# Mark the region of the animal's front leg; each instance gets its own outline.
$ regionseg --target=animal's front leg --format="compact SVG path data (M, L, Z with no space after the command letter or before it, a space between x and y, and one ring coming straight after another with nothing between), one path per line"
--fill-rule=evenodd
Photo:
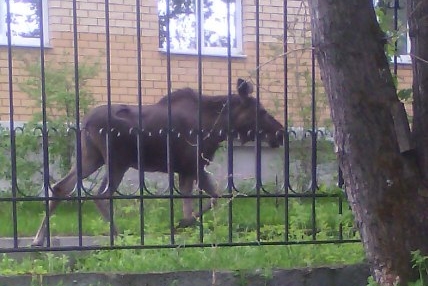
M94 200L95 204L104 220L110 223L113 230L113 235L115 236L119 233L114 223L111 219L110 208L110 204L111 202L109 197L114 194L122 180L124 175L128 168L123 166L120 166L116 163L111 169L111 173L109 176L108 172L105 173L103 180L98 190L97 195ZM106 168L108 171L108 167L106 164Z
M192 226L196 223L196 218L193 213L193 199L189 197L185 197L191 195L193 190L193 182L194 180L192 176L187 176L180 174L179 177L179 184L180 192L185 196L183 199L183 217L180 221L177 227L179 228L183 228L187 227Z
M209 210L215 206L217 202L219 195L217 191L217 187L215 183L215 181L212 175L208 172L204 170L204 171L200 173L200 176L198 184L199 188L203 190L209 195L211 196L211 197L207 203L202 207L202 212L197 214L197 218L198 217L202 216L203 213Z

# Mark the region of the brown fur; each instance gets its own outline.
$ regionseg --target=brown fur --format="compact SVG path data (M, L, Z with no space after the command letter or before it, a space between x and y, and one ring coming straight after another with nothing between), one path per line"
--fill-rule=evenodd
M138 155L140 154L143 172L168 172L167 148L168 142L168 102L170 102L171 120L169 168L179 175L179 187L182 194L191 195L195 180L199 187L212 197L211 201L203 207L203 212L211 208L219 195L210 174L205 171L205 167L212 159L221 142L227 138L228 122L228 108L230 108L232 134L238 136L243 144L253 139L256 128L256 100L249 95L253 89L251 83L238 79L238 95L226 96L200 96L201 120L201 155L197 161L197 144L199 96L196 92L188 88L175 91L169 97L165 96L156 105L142 105L140 113L138 106L126 105L111 105L111 119L108 121L108 106L104 105L95 108L84 118L82 126L82 177L86 178L102 166L110 164L111 175L105 174L97 194L100 198L106 198L117 189L125 173L130 167L138 169ZM259 129L262 137L272 147L278 147L282 142L280 134L284 127L259 105ZM77 180L76 167L73 167L65 177L53 186L53 196L61 198L69 195L73 190ZM193 224L201 213L193 214L192 198L183 198L183 218L179 225L183 227ZM109 222L109 200L94 200L102 216ZM32 245L43 245L46 229L46 217L45 217L34 240ZM54 211L59 201L49 202L50 214ZM141 113L141 125L139 129L139 117ZM110 134L110 140L106 139L106 133ZM106 144L111 144L109 153ZM199 167L199 179L197 176Z

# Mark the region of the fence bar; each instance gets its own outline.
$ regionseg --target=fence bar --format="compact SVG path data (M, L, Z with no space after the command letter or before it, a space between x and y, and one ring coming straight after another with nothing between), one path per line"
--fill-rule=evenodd
M290 158L289 154L290 150L289 142L288 121L288 54L287 56L288 50L288 1L284 0L283 5L283 53L284 51L283 62L284 70L283 79L284 83L283 84L284 89L283 96L283 108L284 106L283 114L284 128L283 135L284 157L283 172L284 204L284 220L285 224L284 237L285 241L289 241L289 201L290 179Z
M79 63L78 40L77 11L77 1L73 0L72 6L73 8L73 32L74 54L74 68L75 90L75 112L76 116L75 121L76 151L76 169L77 175L76 186L77 190L78 212L78 234L79 246L83 246L83 242L82 235L83 237L82 220L82 199L81 201L82 193L82 160L81 139L80 116L80 106L79 73Z
M42 120L42 139L43 161L43 187L45 199L45 205L47 241L47 246L49 247L51 243L50 240L50 211L49 207L50 201L50 196L49 192L50 188L49 161L48 130L47 111L46 113L47 105L46 89L45 66L45 57L44 34L44 20L43 5L42 1L39 2L40 24L40 61L41 83L41 98Z
M197 52L198 58L197 62L198 68L197 80L198 88L198 107L197 120L198 124L197 129L197 150L196 154L197 160L197 181L199 185L201 176L201 172L204 172L204 168L202 163L203 157L202 151L203 149L202 112L202 96L203 90L202 75L203 71L202 54L202 48L203 42L202 40L204 36L202 32L202 22L201 18L197 23ZM200 216L199 239L200 243L203 243L204 239L203 214L203 202L201 196L198 201L199 212ZM202 15L202 8L203 2L200 0L198 0L196 5L197 9L197 14L198 16ZM199 194L203 194L203 192L199 187L198 190ZM210 130L206 130L207 132L211 132Z
M167 195L157 194L148 194L143 196L143 199L149 200L150 199L168 199L172 197L173 199L190 198L204 198L202 199L212 198L205 193L201 195L197 194L186 195L182 194ZM267 193L260 193L260 195L254 194L236 195L238 194L224 194L221 198L230 199L254 199L258 197L263 198L275 198L279 196L277 194L271 193L265 192ZM320 194L316 193L315 195L311 193L290 193L288 198L303 198L307 199L315 197L316 198L334 198L339 195ZM33 197L30 196L26 197L17 197L16 199L5 197L7 198L1 198L1 202L11 202L15 200L17 202L43 202L45 199L41 197ZM120 200L139 199L141 195L114 195L111 197L115 200ZM105 198L94 196L93 197L87 196L82 196L81 201L90 201L105 200ZM54 201L75 201L76 199L72 197L67 197L61 198L53 197L49 200Z
M77 250L81 251L100 250L106 250L149 249L175 249L182 248L184 245L176 244L147 245L116 245L104 246L102 245L77 247L73 246L68 246L58 247L59 246L32 248L25 247L14 249L6 249L2 250L2 253L30 253L46 251L52 252L65 251L73 251ZM216 243L215 247L227 247L250 246L272 246L295 245L309 245L332 244L337 244L338 240L320 240L314 241L310 240L302 241L290 241L286 243L279 241L241 242L235 242L231 243L227 242L222 242ZM184 246L188 248L192 248L212 246L213 245L194 243L189 243ZM360 240L354 239L347 239L339 242L341 243L353 243L360 242Z
M260 132L262 131L260 127L260 1L256 0L255 4L256 6L256 15L255 19L256 23L256 59L255 57L256 63L256 117L255 140L255 161L256 191L257 195L256 204L256 240L261 242L261 238L260 225L261 227L260 192L262 187L261 170L261 141Z
M227 34L227 63L228 85L228 100L227 105L228 127L227 145L228 159L228 180L227 185L228 193L232 194L235 189L236 189L234 180L233 178L234 174L234 170L233 166L234 162L233 157L233 142L235 137L232 122L232 111L231 107L232 97L232 64L231 33L230 28L231 24L230 13L230 0L227 3L227 25L228 29ZM230 200L228 207L228 241L231 243L233 240L233 200Z
M344 191L344 186L344 182L342 170L339 165L338 170L338 184L337 182L338 187ZM342 196L339 196L338 200L339 202L339 214L342 218L343 212L343 200ZM343 239L343 224L344 223L340 222L339 227L339 240L342 241ZM346 193L344 192L344 193L346 197Z
M318 134L316 124L316 82L315 59L315 53L314 49L311 49L311 97L312 101L311 112L311 151L311 190L312 194L315 194L318 186L317 183L317 138ZM314 195L312 200L312 239L316 240L317 229L316 222L316 200Z
M168 185L170 197L170 240L171 244L175 244L174 225L174 202L173 198L174 194L174 175L172 167L172 161L171 146L172 140L171 136L173 136L172 131L171 95L172 91L171 68L171 54L170 31L170 4L169 0L166 0L166 39L167 37L166 45L166 49L167 63L166 67L167 79L167 92L168 100L167 113L168 119L167 126L168 124L167 141L167 161L168 181Z
M13 232L14 248L18 248L18 239L17 206L16 202L17 194L17 173L16 150L16 135L14 123L14 103L13 96L14 92L13 87L13 67L12 52L11 29L10 5L10 1L6 1L6 5L7 17L6 21L7 23L7 37L8 69L8 78L9 100L9 122L10 142L11 168L11 172L12 202L12 214Z
M137 34L136 32L137 40L137 91L138 113L138 121L137 140L137 156L139 188L140 200L139 198L140 220L140 242L143 246L145 242L145 222L144 215L145 211L144 202L144 191L146 188L143 161L144 163L144 138L143 134L142 109L143 100L142 87L142 62L141 25L141 4L140 0L136 0L136 26Z
M394 4L393 23L393 29L396 31L398 31L398 10L400 6L400 1L398 0L394 0ZM393 73L396 77L397 76L398 70L398 59L397 55L398 47L398 39L394 44L394 50L395 52L393 56Z
M107 96L107 126L106 135L107 159L107 166L108 182L106 187L106 191L108 191L109 205L109 211L110 227L109 231L110 241L110 245L114 246L114 206L113 193L116 187L116 182L112 183L113 174L112 157L113 152L112 147L112 140L113 132L111 122L111 114L112 116L111 107L112 100L111 87L111 56L110 33L110 9L109 0L105 0L105 19L106 33L105 37L106 41L106 78L107 84L106 88Z

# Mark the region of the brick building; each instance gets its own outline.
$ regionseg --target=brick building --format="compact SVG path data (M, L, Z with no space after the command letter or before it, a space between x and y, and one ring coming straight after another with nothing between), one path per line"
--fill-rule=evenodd
M225 6L225 0L204 1L223 13L215 15L205 6L200 9L206 20L202 26L205 39L201 40L202 62L202 87L205 94L228 94L229 62L234 90L237 77L254 79L257 68L257 18L259 27L260 96L266 107L281 117L284 94L284 46L284 26L287 26L287 58L288 104L290 112L290 125L304 126L309 115L311 92L310 15L305 1L288 0L287 17L284 17L284 1L278 0L261 1L258 10L253 0L238 0L231 2L231 40L233 44L230 62L227 56L228 49L206 40L210 36L224 41ZM110 72L111 97L113 102L138 103L137 46L137 9L135 0L109 0ZM21 121L29 120L39 105L20 89L19 83L27 77L22 60L36 61L40 59L39 37L28 37L16 27L23 25L15 22L16 35L12 35L12 69L9 68L9 56L6 37L7 25L0 24L0 121L8 121L10 117L9 74L12 70L14 118ZM141 62L141 91L143 104L155 103L161 96L167 93L167 54L163 46L159 18L165 0L140 0ZM98 104L107 102L106 5L104 0L78 0L76 4L78 52L80 63L95 61L100 62L100 70L96 77L88 81L87 86ZM43 6L45 55L47 65L59 65L74 64L73 0L10 0L11 8L14 12L14 17L26 16L21 5L28 5L41 2ZM185 40L172 46L170 60L172 90L188 86L198 88L198 57L194 38L190 44ZM317 75L316 84L318 125L329 125L328 106ZM411 66L403 63L399 70L399 80L404 88L411 82ZM198 18L197 8L180 14L187 19ZM170 32L180 41L180 25ZM0 0L0 14L5 17L5 0ZM189 22L185 29L190 29L187 33L195 32L195 26ZM213 20L210 28L207 20Z

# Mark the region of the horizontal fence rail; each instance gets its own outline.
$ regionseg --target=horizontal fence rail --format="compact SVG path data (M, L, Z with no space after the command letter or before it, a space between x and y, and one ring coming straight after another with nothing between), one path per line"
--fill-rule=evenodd
M344 183L336 161L332 133L328 127L321 124L318 105L323 92L319 90L314 54L310 45L295 47L290 24L306 19L305 5L288 7L288 1L279 1L279 24L275 31L281 50L274 58L267 58L264 28L265 7L256 0L255 11L254 42L244 42L249 35L242 35L248 1L207 1L195 0L187 12L179 13L173 1L158 1L156 20L160 22L156 35L160 45L155 49L144 40L147 23L155 21L146 12L147 5L138 0L131 4L134 18L129 23L133 40L120 47L133 55L135 65L134 78L122 80L132 82L133 101L124 106L114 83L118 59L116 26L118 22L117 5L107 0L98 8L100 13L97 23L104 31L93 36L103 44L101 59L95 65L104 71L99 79L89 71L82 57L91 41L81 42L86 32L77 1L72 1L70 38L71 72L64 77L70 81L71 96L64 98L64 108L52 107L52 95L63 96L54 88L60 80L52 77L52 66L47 59L57 48L54 43L48 47L46 40L55 24L43 19L52 17L55 11L43 8L49 2L41 1L36 11L39 43L31 51L37 51L38 65L26 71L35 72L38 107L32 109L34 117L29 118L19 114L22 92L30 90L17 77L23 73L14 63L16 54L14 33L17 25L12 25L11 1L7 1L8 117L0 128L1 168L0 187L1 230L0 253L51 251L167 248L186 247L285 245L358 242L359 238L342 188ZM223 9L225 29L221 39L222 55L207 56L218 44L211 45L209 22L195 16L195 25L187 28L195 32L192 56L184 47L178 56L176 34L181 16L187 13L209 17L212 9ZM151 102L146 86L155 69L145 66L148 60L146 50L160 56L158 69L162 69L162 74L154 85L158 84L164 95ZM176 60L185 57L195 64L183 68L185 73L196 67L192 89L182 88L176 74ZM224 88L205 96L207 90L212 88L206 78L210 64L222 61L221 72L217 73ZM280 85L273 98L266 80L269 62L280 62L281 71L274 71ZM104 94L92 101L86 97L92 81L103 84ZM309 52L308 63L293 62L288 57L292 49ZM305 99L291 81L297 73L303 75ZM294 124L296 110L292 102L301 100L302 121ZM235 51L254 45L254 54L237 55ZM38 232L34 224L40 224L44 216L44 222ZM240 71L250 55L253 59ZM305 72L293 70L306 65ZM294 8L297 14L289 15Z

